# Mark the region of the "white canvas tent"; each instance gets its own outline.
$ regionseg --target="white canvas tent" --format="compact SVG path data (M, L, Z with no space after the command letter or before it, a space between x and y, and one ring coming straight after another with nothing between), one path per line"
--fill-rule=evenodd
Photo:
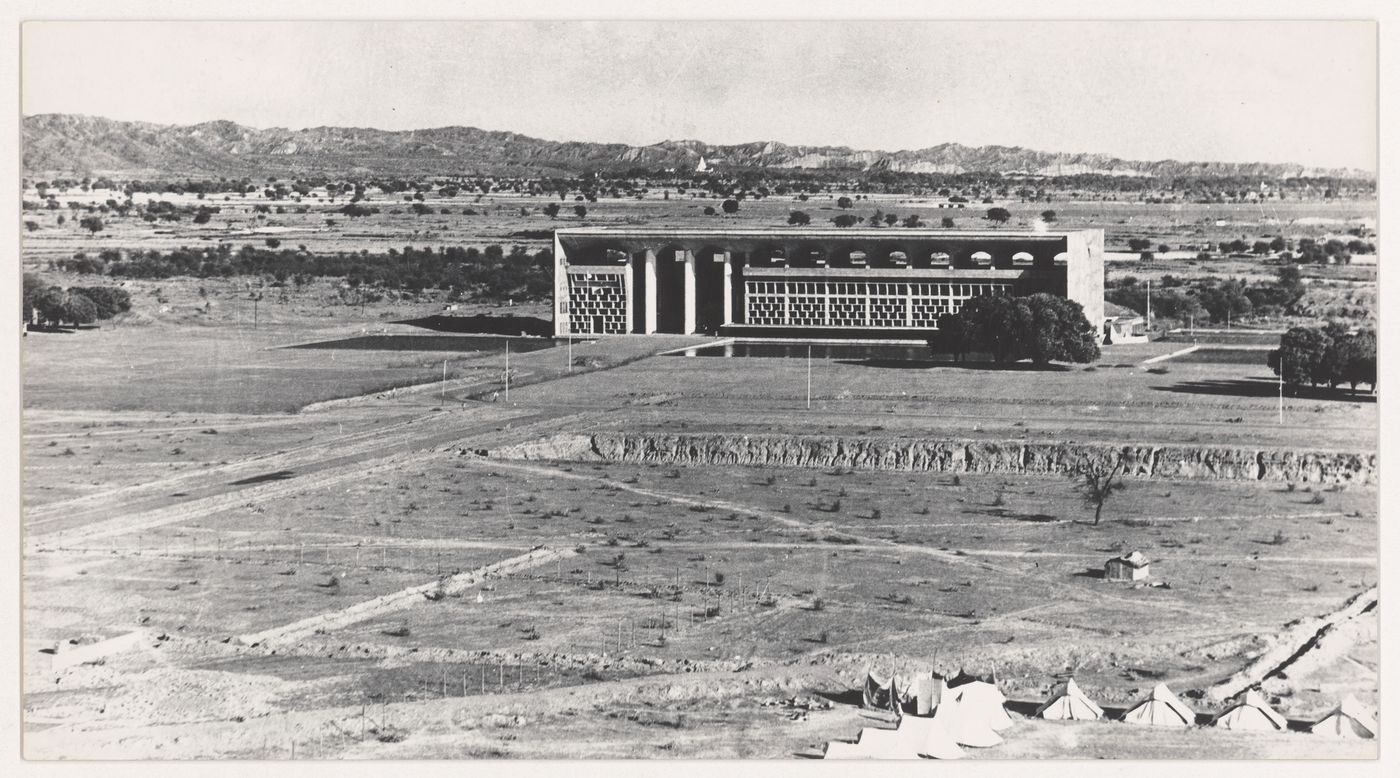
M1146 698L1135 705L1124 714L1122 720L1128 723L1158 726L1190 727L1195 723L1195 714L1164 684L1158 683Z
M999 732L1011 727L1014 723L1004 709L1006 698L995 685L981 681L975 681L955 688L952 692L958 710L963 717L972 716L984 723L993 730Z
M1094 720L1103 719L1104 711L1083 693L1074 680L1070 678L1053 692L1051 698L1036 711L1036 716L1047 720Z
M869 759L873 758L857 744L840 741L829 741L826 745L823 759Z
M963 758L965 754L947 729L937 723L934 719L906 716L901 721L897 732L899 751L929 758L946 760Z
M1374 718L1353 697L1347 696L1340 705L1310 729L1310 733L1342 738L1351 738L1370 739L1375 737L1378 729Z
M860 731L857 740L857 745L870 754L870 758L883 759L894 759L903 758L898 753L898 738L896 730L866 727Z
M992 705L987 704L992 700L984 694L975 692L969 697L961 693L966 686L953 689L937 708L933 720L939 726L945 729L958 744L976 748L986 748L1004 743L993 724L1000 724ZM1000 715L1005 718L1005 713L1001 710Z
M1234 730L1263 731L1282 731L1287 729L1288 723L1286 719L1271 708L1261 694L1251 689L1234 705L1215 718L1212 723L1213 726Z
M923 757L942 759L958 759L966 756L949 733L931 718L903 717L897 729L862 728L855 743L836 741L827 742L824 754L824 759L875 759L886 760L917 759Z

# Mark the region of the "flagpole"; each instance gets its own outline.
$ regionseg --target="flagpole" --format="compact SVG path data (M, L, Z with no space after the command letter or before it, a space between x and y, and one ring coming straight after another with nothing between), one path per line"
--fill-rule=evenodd
M1282 354L1280 352L1279 361L1278 404L1278 424L1283 425L1283 393L1284 381L1283 377L1284 369L1284 363Z
M505 367L504 390L504 396L507 403L509 402L509 380L510 376L509 371L510 342L507 338L505 352Z
M1149 278L1147 282L1146 318L1147 322L1148 337L1150 340L1151 332L1151 282Z

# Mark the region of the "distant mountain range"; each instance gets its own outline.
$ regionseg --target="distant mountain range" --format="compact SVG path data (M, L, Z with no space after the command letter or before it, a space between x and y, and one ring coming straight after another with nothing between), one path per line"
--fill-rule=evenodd
M1372 179L1371 173L1352 169L1322 169L1293 164L1156 161L1128 161L1101 154L1042 152L1015 147L944 144L922 149L891 152L824 146L793 146L773 141L717 146L689 139L644 145L549 141L512 133L457 126L396 132L364 128L256 129L225 120L185 126L133 122L70 114L41 114L23 119L23 170L28 177L117 175L123 177L233 177L299 174L354 175L456 175L565 176L597 171L615 172L636 168L693 171L702 159L719 172L743 169L824 169L849 172L978 173L1055 175L1092 174L1165 177L1328 177Z

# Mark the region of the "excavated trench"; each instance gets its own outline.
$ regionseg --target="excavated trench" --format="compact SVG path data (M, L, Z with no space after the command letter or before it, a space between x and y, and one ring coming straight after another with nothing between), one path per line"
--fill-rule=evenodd
M598 461L673 465L835 468L882 471L952 473L1067 474L1088 463L1122 466L1124 475L1166 479L1245 480L1315 484L1375 484L1377 476L1377 456L1373 453L1359 453L1186 445L1118 445L1106 443L1044 443L1016 441L781 435L746 435L714 433L663 433L603 431L587 434L563 434L480 453L504 459Z

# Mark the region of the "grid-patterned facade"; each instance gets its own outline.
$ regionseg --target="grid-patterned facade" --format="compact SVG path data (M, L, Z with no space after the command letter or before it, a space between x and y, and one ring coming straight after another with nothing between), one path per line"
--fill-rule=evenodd
M572 272L568 274L568 316L572 333L581 335L622 334L627 333L627 298L623 275L615 273Z
M944 282L861 280L764 280L745 281L745 322L750 325L769 326L811 326L841 328L903 328L936 329L938 317L945 313L956 312L970 297L1012 293L1013 284L1004 282Z

